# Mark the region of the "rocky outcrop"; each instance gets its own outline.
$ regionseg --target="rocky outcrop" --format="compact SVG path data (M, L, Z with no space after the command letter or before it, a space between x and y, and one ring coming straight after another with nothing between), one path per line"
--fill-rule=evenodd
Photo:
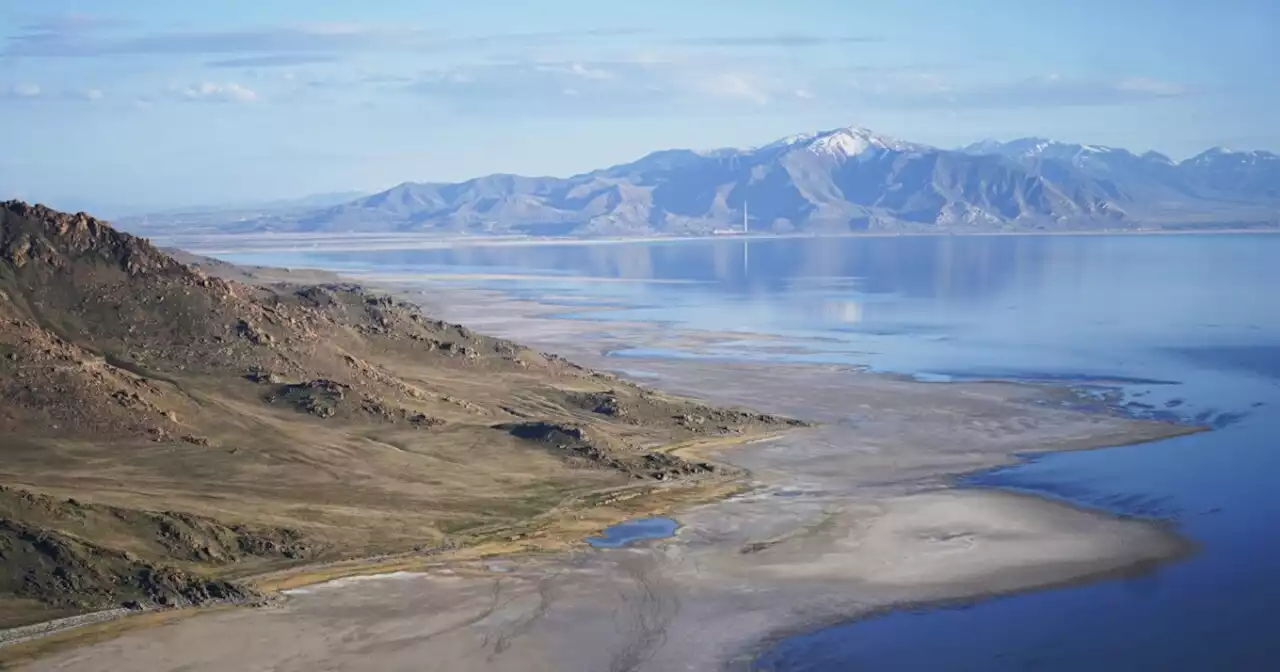
M0 578L0 595L11 594L56 606L98 609L132 603L163 606L195 606L217 602L242 602L262 599L256 591L241 585L173 567L175 561L212 566L231 565L252 557L267 560L302 560L315 557L319 548L295 530L223 523L211 518L173 511L146 511L85 503L72 499L59 499L21 489L0 486L0 561L5 569ZM85 539L96 535L116 539L134 539L128 550L110 547Z
M245 602L263 599L257 591L229 581L205 578L171 566L149 563L125 552L106 548L50 530L37 528L0 518L0 555L6 566L6 571L0 575L0 592L38 601L54 606L96 609L133 604L173 607L205 605L220 602Z
M545 422L535 421L498 426L503 430L518 438L539 444L568 460L579 467L604 468L623 472L636 479L668 480L710 474L716 472L716 466L706 462L685 460L667 453L650 451L640 452L628 452L611 449L605 441L593 438L582 427Z
M13 489L0 488L0 618L31 607L29 601L92 610L126 603L176 605L257 599L228 578L305 562L409 551L460 531L513 527L605 482L700 478L716 468L663 453L658 447L704 437L745 435L786 426L778 419L670 398L536 351L428 317L416 306L339 282L314 286L244 283L233 266L212 264L207 272L179 263L144 240L121 233L92 218L9 201L0 207L0 464Z
M0 255L17 269L33 263L54 269L64 269L77 262L89 262L116 267L132 275L167 273L185 275L192 274L191 270L160 251L146 240L116 231L106 224L83 213L71 215L58 212L40 205L30 205L16 201L0 202Z

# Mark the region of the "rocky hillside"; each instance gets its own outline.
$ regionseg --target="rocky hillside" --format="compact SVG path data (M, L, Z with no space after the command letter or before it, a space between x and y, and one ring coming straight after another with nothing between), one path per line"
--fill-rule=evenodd
M1006 157L1032 169L1045 165L1068 166L1091 178L1123 186L1131 201L1147 212L1149 218L1157 218L1161 212L1165 218L1202 212L1211 217L1213 212L1223 214L1251 205L1262 211L1280 209L1280 156L1266 151L1233 151L1222 148L1213 148L1183 161L1175 161L1160 153L1151 151L1139 155L1121 148L1058 142L1042 138L1024 138L1007 142L986 141L965 147L962 151L974 155L996 155ZM1269 221L1277 223L1274 215Z
M725 411L658 394L512 343L428 318L414 306L343 284L254 286L211 276L85 214L70 215L16 202L0 204L0 516L0 624L121 603L183 604L254 598L225 578L299 562L460 543L522 524L580 493L635 481L670 481L714 474L713 465L688 462L661 452L662 445L704 437L745 435L785 427L788 421L742 411Z
M405 183L378 194L331 207L264 214L256 217L159 217L122 223L162 235L240 232L399 232L597 236L602 235L687 235L742 228L745 216L753 232L947 231L1040 230L1240 226L1280 226L1277 173L1280 157L1269 153L1214 150L1180 163L1153 152L1138 156L1124 150L1058 143L1032 138L1005 143L989 141L954 151L890 139L863 128L844 128L786 138L758 148L704 151L672 150L656 152L634 162L566 178L491 175L455 184Z

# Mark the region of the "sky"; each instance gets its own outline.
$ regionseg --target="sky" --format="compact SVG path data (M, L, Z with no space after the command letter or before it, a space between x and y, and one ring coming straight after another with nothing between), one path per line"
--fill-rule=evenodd
M1212 146L1279 151L1280 2L1273 0L1078 0L1074 2L977 0L646 0L639 2L492 0L220 0L214 3L148 0L0 0L0 198L16 197L110 216L161 208L242 204L337 191L377 191L407 181L456 181L491 173L566 175L626 162L658 149L761 145L793 133L858 125L907 140L950 148L986 138L1041 136L1187 157Z

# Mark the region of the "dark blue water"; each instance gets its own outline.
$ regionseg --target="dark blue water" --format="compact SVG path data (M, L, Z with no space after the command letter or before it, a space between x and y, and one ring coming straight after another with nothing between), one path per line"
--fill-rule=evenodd
M1280 235L1189 235L1092 237L920 237L543 246L237 257L235 261L367 270L526 274L529 278L486 283L488 287L564 305L565 317L598 320L652 320L742 334L698 351L620 351L618 359L642 355L846 362L938 380L961 378L1013 378L1081 385L1118 395L1134 414L1179 419L1213 426L1212 432L1138 446L1041 456L1018 466L975 475L968 485L1028 491L1126 515L1164 519L1203 547L1191 558L1140 575L983 601L965 607L904 610L785 639L759 658L760 670L1280 670L1280 585L1272 571L1280 562L1280 287ZM576 312L602 303L620 310ZM637 282L596 282L593 278L628 279Z
M655 517L627 521L613 525L605 529L600 536L585 539L591 546L599 548L621 548L637 541L667 538L673 536L680 525L670 518Z

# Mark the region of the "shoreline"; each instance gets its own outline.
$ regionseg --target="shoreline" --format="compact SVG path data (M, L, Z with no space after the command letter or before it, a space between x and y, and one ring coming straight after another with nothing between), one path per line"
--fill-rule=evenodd
M665 483L633 483L583 493L547 512L506 528L491 531L476 543L458 548L432 549L358 558L340 559L241 576L236 579L264 593L268 600L279 600L293 591L355 578L377 578L405 572L418 573L432 566L493 558L514 558L561 553L588 547L587 537L612 526L638 517L673 515L676 510L718 501L750 490L749 474L710 455L716 451L750 443L771 441L795 429L742 437L718 437L680 442L658 448L659 452L710 462L722 469L717 476ZM7 669L14 659L38 658L69 647L76 647L81 638L94 642L101 632L129 632L222 610L264 608L258 603L216 603L199 607L129 609L121 607L82 613L0 630L0 669ZM42 650L41 643L52 643L51 651L34 653L19 648Z
M1152 561L1139 561L1132 564L1056 582L1046 583L1008 590L947 599L940 599L905 602L877 607L867 612L852 617L829 619L780 630L765 637L733 657L723 667L723 672L759 672L756 662L788 639L817 633L830 628L849 626L902 612L929 611L966 608L989 600L1007 598L1053 590L1089 585L1108 580L1152 575L1167 565L1191 558L1202 550L1202 543L1183 537L1170 529L1183 544L1181 552L1168 558ZM1115 515L1109 512L1054 499L1053 502L1090 514ZM1041 495L1006 490L999 488L980 488L1038 500L1045 499ZM1163 520L1146 520L1146 522L1162 527L1172 527Z
M586 547L587 528L582 528L570 540L555 536L548 547L529 548L494 540L438 555L407 554L400 556L346 560L294 568L244 579L267 593L272 605L222 604L196 608L125 611L100 612L21 627L39 632L0 644L0 667L7 669L15 663L33 671L52 656L76 651L169 626L199 624L199 618L229 612L250 613L276 609L299 596L349 588L363 580L376 583L400 577L427 577L437 572L485 577L496 575L488 562L519 563L548 560ZM1063 578L1019 582L1015 587L985 590L948 597L923 597L880 604L860 613L822 616L811 620L793 622L757 635L750 643L721 658L714 668L730 672L754 672L757 660L787 638L863 621L905 610L963 607L987 600L1104 581L1112 578L1145 574L1195 555L1201 547L1196 541L1180 536L1169 522L1156 519L1131 519L1106 511L1039 494L981 486L972 488L951 484L924 493L984 492L1032 506L1068 510L1088 519L1145 527L1170 542L1168 548L1155 556L1122 561L1099 557L1087 563L1098 568L1077 569ZM768 487L751 481L751 472L744 472L738 477L720 481L718 491L629 510L623 516L592 519L591 529L654 514L673 517L681 526L672 537L634 544L631 548L651 548L666 543L677 543L686 524L680 521L681 514ZM955 481L967 475L1018 464L1025 456L1125 447L1207 430L1187 427L1187 433L1144 437L1128 443L1047 450L1011 455L1006 462L950 475ZM752 442L771 440L767 437L716 446L686 448L684 453L710 460ZM87 622L46 630L51 623L87 618ZM699 491L704 484L676 484L675 491ZM642 500L652 493L641 493L633 499ZM119 669L91 666L89 670ZM537 533L523 539L538 539Z
M1020 463L1028 454L1080 449L1096 449L1164 439L1173 436L1199 431L1204 429L1160 423L1104 418L1117 424L1115 438L1124 439L1127 433L1129 440L1119 444L1094 442L1090 445L1070 445L1072 441L1063 441L1064 437L1059 437L1058 444L1030 452L995 449L984 451L983 459L967 468L956 469L957 464L943 465L933 464L934 473L933 480L911 477L909 468L897 484L910 483L906 491L893 496L880 492L872 492L869 497L857 497L845 498L863 507L887 501L909 501L912 496L953 493L939 502L951 504L962 503L966 496L955 497L954 493L966 490L956 488L955 482L967 475L1000 466ZM996 591L988 593L981 592L959 597L941 598L943 603L952 601L969 602L991 596L1038 590L1066 583L1089 582L1131 566L1135 563L1161 563L1182 557L1188 552L1187 541L1169 533L1165 526L1153 521L1124 521L1107 512L1077 507L1039 495L1015 494L1008 491L992 490L990 492L1001 492L1007 497L1023 498L1028 502L1034 500L1038 504L1027 508L1034 508L1047 515L1055 511L1071 510L1080 516L1066 516L1074 522L1082 524L1088 519L1096 523L1103 523L1098 530L1106 529L1119 536L1121 528L1134 530L1143 529L1148 530L1147 543L1162 547L1158 558L1144 557L1120 566L1114 566L1116 559L1098 558L1093 561L1101 567L1096 571L1076 571L1074 576L1056 581L1038 583L1034 581L1022 587ZM717 372L721 375L732 378L735 371L739 373L749 370L756 370L770 377L778 370L807 370L836 368L819 365L763 364L735 363L731 364L707 363L698 363L691 366L688 362L673 362L668 360L664 363L635 359L628 361L629 366L641 362L652 368L668 369L667 374L655 379L630 378L645 385L656 386L665 391L681 394L696 394L696 390L689 392L682 388L678 378L673 378L670 369L681 369L686 376L698 377L699 373ZM952 398L951 403L955 402L955 398L978 386L989 385L991 390L1005 392L994 396L1015 397L1022 395L1034 395L1039 386L1004 383L949 383L944 386L913 381L893 381L891 374L879 374L863 372L854 372L855 377L863 384L885 390L904 388L911 388L919 392L922 398ZM747 465L740 464L733 459L744 452L750 452L752 447L748 445L737 445L733 448L700 446L705 452L697 453L705 460L708 453L717 461L728 455L726 461L736 469L745 470L741 480L754 482L753 490L772 487L779 484L770 484L768 471L774 467L767 462L768 469L758 471ZM365 570L376 568L385 571L400 571L395 564L376 563L370 566L366 561L355 561L366 565L361 568L352 567L350 571L335 573L322 580L296 584L283 582L275 586L274 590L284 590L305 585L315 585L344 577L366 574ZM755 496L750 493L742 493L739 487L737 494L725 493L729 498L710 503L681 502L673 506L681 506L681 517L697 517L710 509L729 506L739 498ZM918 602L908 601L876 607L876 613L912 604L937 605L940 598L926 598ZM581 362L583 357L605 361L605 357L589 355L590 349L567 355L574 360L595 368L601 368L596 361ZM524 558L526 553L516 551L513 556L511 549L500 551L495 548L495 553L490 555L480 554L479 558L501 557L518 561ZM454 558L437 557L420 560L415 564L463 563L470 562L469 558ZM682 538L692 535L683 528L692 528L696 531L698 524L690 525L682 520L682 531L669 543L677 544L682 543ZM726 566L728 575L741 571L751 572L750 568L744 568L729 562ZM858 614L851 617L836 618L834 622L847 622L865 619L869 614ZM812 627L793 624L786 629L793 634L797 631L812 631ZM804 441L795 438L795 434L805 434L806 430L786 434L781 441ZM198 620L192 621L182 617L183 626L197 627ZM664 548L667 544L659 542L652 544L645 544L643 548ZM531 317L526 313L520 319L548 320L553 318ZM651 509L643 512L633 512L633 516L645 512L664 513L661 509ZM775 412L776 409L754 405L753 408ZM969 499L970 503L982 501L991 502L990 498ZM774 637L757 640L757 648ZM921 390L928 385L935 394L926 394ZM817 567L813 570L820 572L830 571L830 567ZM973 520L980 522L986 521L983 515L977 515ZM1139 426L1146 427L1150 433L1137 432ZM708 386L704 381L703 388L720 387L713 383ZM534 563L549 561L545 558L537 558ZM986 488L974 488L974 492L988 491ZM577 350L590 343L577 343ZM1008 404L1011 399L1005 398L998 403ZM1078 411L1060 411L1066 414L1074 414ZM251 613L255 610L236 610L245 613ZM489 327L478 327L483 331L489 331ZM749 402L741 402L737 405L750 405ZM467 668L468 669L490 669L485 667ZM682 450L677 446L673 446L671 450ZM306 573L301 567L296 573ZM200 615L205 612L201 611L190 615ZM428 311L434 311L433 307L427 306ZM619 324L613 323L611 327L616 328ZM471 309L479 308L472 303ZM674 380L675 389L670 388ZM858 516L852 519L856 524ZM778 546L785 546L786 540ZM696 451L698 446L689 448ZM554 550L567 550L563 547ZM1126 426L1129 430L1120 430ZM535 302L521 302L526 304Z
M793 625L764 637L734 656L725 669L734 672L749 672L754 661L784 638L832 626L862 621L903 609L933 609L972 604L989 599L1031 593L1063 587L1089 584L1131 574L1135 571L1147 573L1167 564L1186 559L1201 550L1199 543L1178 533L1171 522L1163 519L1129 517L1110 510L1082 505L1054 495L987 486L969 486L962 483L963 479L994 470L1018 465L1036 457L1065 452L1117 449L1212 431L1213 427L1137 418L1115 404L1101 404L1107 411L1135 421L1156 422L1176 429L1167 434L1130 438L1121 442L1096 445L1065 445L1007 453L1002 460L966 470L959 470L946 476L945 489L1000 493L1032 502L1045 503L1101 518L1138 521L1164 531L1176 540L1179 549L1159 560L1140 560L1135 563L1082 574L1062 580L1031 584L1009 590L986 592L955 598L929 598L878 607L867 613ZM1065 395L1076 395L1077 383L1047 379L1041 380L980 379L948 381L944 383L918 380L900 373L874 371L863 365L833 364L772 364L778 366L839 368L877 378L897 380L912 385L935 385L941 387L968 385L1010 386ZM533 303L537 308L524 316L562 322L582 322L558 317L564 313L561 307L508 297L497 299L501 302ZM635 382L662 385L664 376L644 371L647 357L639 357L624 363L642 371L644 375L628 375ZM499 290L469 288L464 291L502 297ZM769 334L735 334L731 337L771 339L780 337ZM1096 380L1088 384L1116 387L1126 381ZM611 370L606 356L591 364L595 367ZM726 363L696 356L692 361L709 363L713 366ZM744 360L729 360L727 364L752 364ZM688 390L666 387L667 391L684 393ZM1163 384L1167 381L1143 381Z
M359 578L379 578L405 572L420 573L432 566L493 558L510 558L567 552L588 546L586 538L612 525L638 517L669 515L678 508L710 503L746 491L749 474L707 456L705 451L776 438L786 432L747 437L721 437L664 446L659 451L713 462L722 469L723 476L667 483L634 483L585 493L545 513L507 528L490 531L482 540L468 546L327 561L237 577L238 581L263 592L269 601L282 599L292 591ZM130 632L222 610L265 608L258 603L218 603L197 607L132 609L121 607L87 612L0 630L0 669L6 669L15 660L29 662L64 649L78 647L82 639L91 644L101 633Z
M429 234L379 233L271 234L246 234L146 236L161 248L178 246L192 253L205 255L259 253L280 253L335 250L342 251L373 251L486 247L574 245L650 244L716 241L733 241L754 242L789 239L928 237L954 238L959 237L1065 237L1081 236L1112 237L1160 235L1229 235L1280 234L1280 228L1209 228L1194 229L1019 231L963 231L959 232L897 231L747 234L581 238L543 238L508 236L442 237ZM288 246L260 244L273 242L284 243ZM353 246L352 241L367 241ZM213 246L204 243L220 243Z

